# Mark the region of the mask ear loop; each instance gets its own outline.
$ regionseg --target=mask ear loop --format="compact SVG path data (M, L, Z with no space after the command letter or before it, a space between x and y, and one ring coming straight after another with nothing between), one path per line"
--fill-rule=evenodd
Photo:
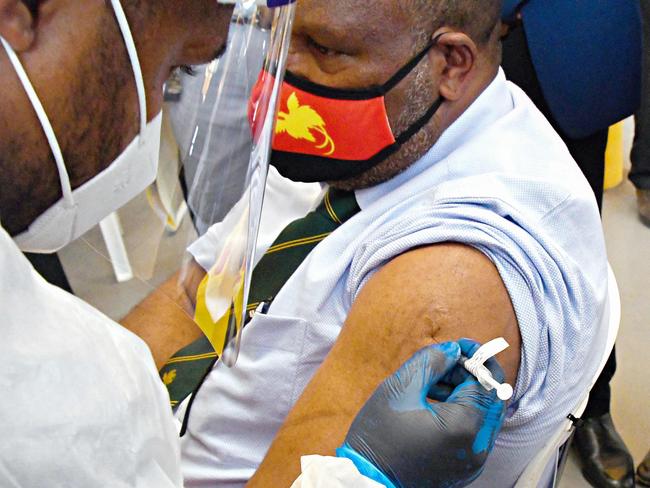
M40 122L56 163L64 201L69 208L75 205L69 175L65 163L61 148L48 116L20 60L11 46L0 35L0 40L12 64ZM147 123L146 92L140 63L135 44L125 13L119 0L111 0L114 12L126 46L133 70L139 102L140 120L140 136L144 134ZM141 146L145 142L141 136L139 143Z
M447 34L447 32L443 32L434 37L431 41L389 80L383 85L382 85L380 90L384 96L387 94L409 75L424 58L432 48L436 46L443 35Z
M48 116L20 60L12 48L4 38L0 37L3 46L8 55L9 59L13 66L26 93L40 122L45 135L56 163L64 201L68 207L74 207L74 200L69 176L61 149Z
M146 91L140 61L134 39L126 15L122 6L120 0L111 0L111 2L127 51L132 67L135 80L139 103L140 117L140 135L143 136L148 122L147 113ZM139 137L139 143L141 147L145 142L143 137Z

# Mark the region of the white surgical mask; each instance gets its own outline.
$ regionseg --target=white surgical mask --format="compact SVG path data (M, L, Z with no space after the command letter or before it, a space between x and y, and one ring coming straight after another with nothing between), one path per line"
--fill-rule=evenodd
M124 11L119 0L111 0L133 69L138 94L140 111L140 133L119 156L103 171L73 191L62 153L49 119L19 59L11 47L4 39L0 38L40 121L55 159L57 166L63 197L34 221L27 230L13 239L24 252L45 253L56 252L85 233L110 214L127 203L141 192L155 180L157 173L161 133L162 114L158 114L151 122L147 124L146 98L144 81L136 48Z

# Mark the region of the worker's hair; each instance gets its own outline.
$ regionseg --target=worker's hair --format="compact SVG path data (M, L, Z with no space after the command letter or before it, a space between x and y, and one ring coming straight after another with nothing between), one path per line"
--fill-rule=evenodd
M120 0L125 10L129 13L131 17L134 17L139 20L147 14L149 14L157 9L160 2L157 0L150 1L138 0ZM36 19L38 16L38 9L43 0L21 0ZM112 10L111 0L105 0L106 7Z
M498 37L497 30L500 20L503 0L403 0L403 6L416 20L415 33L420 37L429 39L433 32L443 26L449 26L462 31L469 35L479 47L485 47L493 43L498 44Z
M151 21L159 18L159 14L169 7L170 0L119 0L122 6L128 20L131 29L134 35L138 32L143 30L150 26ZM103 0L109 12L113 12L113 8L111 4L111 0ZM171 2L177 2L180 0L171 0Z

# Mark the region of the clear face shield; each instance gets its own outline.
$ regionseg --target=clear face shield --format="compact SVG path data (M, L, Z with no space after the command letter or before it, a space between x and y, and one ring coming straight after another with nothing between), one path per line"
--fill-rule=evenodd
M225 364L231 366L235 364L239 353L241 333L246 321L259 305L247 303L251 278L256 259L255 254L275 125L275 115L285 68L295 7L292 0L250 0L236 2L230 32L228 46L223 56L197 71L193 82L201 85L187 95L197 97L196 120L186 128L187 149L184 159L184 180L187 186L187 206L199 236L210 242L206 257L200 264L207 273L199 287L196 299L195 320ZM186 274L195 263L192 257L181 274ZM274 76L262 76L263 71Z
M177 305L180 290L160 286L179 272L179 288L186 292L188 276L201 272L198 296L188 296L193 303L180 305L184 313L191 314L226 366L235 365L239 352L241 332L252 310L247 301L253 267L274 131L276 108L284 74L296 5L294 0L217 0L233 6L228 45L224 53L210 64L192 68L193 75L182 75L180 101L167 103L163 109L160 154L156 180L148 189L60 253L65 270L76 293L114 319L121 320L136 305L155 290L161 290ZM202 260L186 251L198 242L203 243ZM132 330L143 337L157 334L147 329L142 333L136 326ZM263 71L274 76L260 76Z

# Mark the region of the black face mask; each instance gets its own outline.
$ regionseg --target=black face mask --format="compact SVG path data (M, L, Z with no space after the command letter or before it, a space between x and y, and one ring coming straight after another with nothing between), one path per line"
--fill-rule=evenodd
M400 135L394 135L389 123L385 103L385 96L411 73L438 41L442 34L434 38L431 42L384 85L365 89L349 90L332 88L301 79L290 72L286 73L281 94L281 100L271 161L282 175L292 180L306 182L341 181L361 175L384 161L395 153L431 120L444 101L442 97L438 98L422 116Z

